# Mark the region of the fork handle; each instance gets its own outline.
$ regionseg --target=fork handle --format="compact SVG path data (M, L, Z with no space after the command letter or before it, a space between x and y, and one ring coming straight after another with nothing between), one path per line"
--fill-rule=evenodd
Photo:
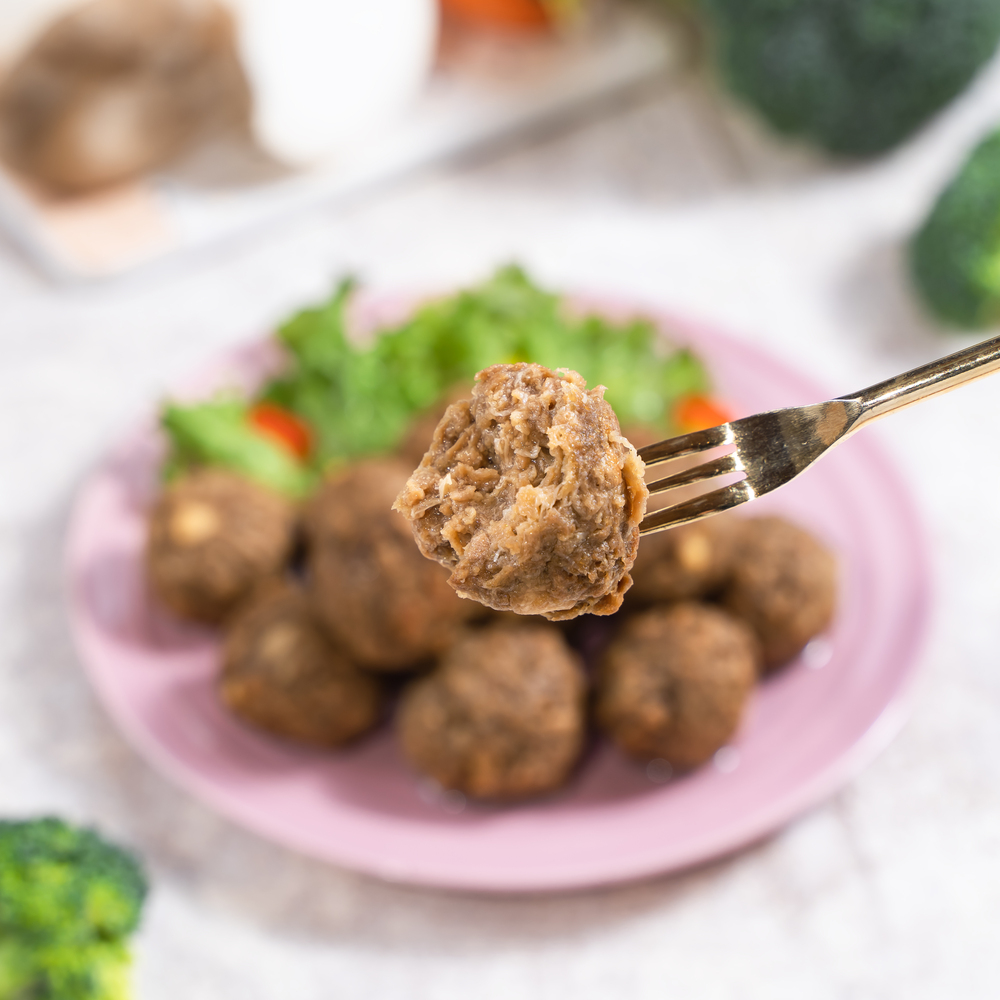
M996 337L871 386L855 394L842 398L859 403L861 408L858 423L913 404L930 396L945 392L1000 369L1000 337Z

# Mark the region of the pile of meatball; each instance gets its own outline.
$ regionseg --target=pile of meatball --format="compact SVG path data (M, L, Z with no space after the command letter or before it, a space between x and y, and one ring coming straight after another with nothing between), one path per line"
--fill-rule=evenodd
M564 623L489 609L458 596L448 584L448 570L420 554L406 519L391 509L412 468L409 456L361 461L334 475L302 508L224 469L197 469L165 488L151 514L147 552L148 579L154 596L178 616L222 627L225 636L217 686L221 701L240 721L282 739L329 749L357 740L392 718L403 752L414 769L444 788L478 799L510 799L549 793L571 780L595 729L643 767L653 760L677 773L699 767L734 737L757 680L788 663L831 621L837 592L832 553L806 531L780 518L722 515L642 539L622 609L612 616Z

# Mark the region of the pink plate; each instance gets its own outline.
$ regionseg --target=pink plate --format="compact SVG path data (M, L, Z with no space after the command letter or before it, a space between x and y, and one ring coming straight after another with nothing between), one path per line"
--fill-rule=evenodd
M924 540L905 486L869 432L852 439L787 488L756 504L754 513L778 510L816 533L838 553L843 580L839 613L829 635L814 642L798 662L761 686L737 740L695 774L663 784L604 744L594 750L569 788L551 798L517 806L480 806L437 793L407 768L388 729L344 752L322 753L288 746L247 730L221 709L212 691L219 646L210 633L176 625L149 602L142 577L144 512L155 490L161 444L151 422L123 440L85 485L76 503L68 544L71 612L76 640L94 688L124 733L148 760L186 789L233 820L292 849L393 880L474 890L503 891L565 890L634 879L688 866L734 850L767 835L847 781L889 741L902 722L929 606ZM683 326L684 336L708 360L721 396L740 414L821 400L828 395L761 352L705 330ZM194 390L257 381L274 358L259 344L227 357L199 380Z

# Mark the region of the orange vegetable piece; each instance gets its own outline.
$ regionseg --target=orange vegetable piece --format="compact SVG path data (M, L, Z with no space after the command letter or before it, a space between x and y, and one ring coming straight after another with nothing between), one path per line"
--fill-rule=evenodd
M312 450L313 436L310 427L295 414L276 404L264 401L254 405L249 414L249 422L256 431L280 445L300 459L306 459Z
M550 20L539 0L441 0L441 5L444 12L470 24L507 30L526 31L545 29L550 25Z
M728 422L733 419L731 414L722 405L708 397L699 395L692 395L680 399L676 405L674 412L674 421L681 433L688 433L709 428Z

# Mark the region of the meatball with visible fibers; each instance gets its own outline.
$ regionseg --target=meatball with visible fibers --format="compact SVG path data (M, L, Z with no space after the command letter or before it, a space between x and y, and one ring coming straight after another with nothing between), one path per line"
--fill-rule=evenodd
M736 555L742 521L730 515L719 515L643 537L632 573L634 583L628 598L629 602L655 603L700 598L717 591L727 579Z
M694 603L682 603L669 608L655 608L630 619L606 651L597 674L596 717L601 728L627 753L642 760L661 758L680 769L700 766L728 741L736 730L756 678L759 649L751 630L722 610Z
M581 752L585 730L584 704L585 684L578 657L568 647L557 629L544 623L504 624L466 633L444 657L439 667L429 676L414 683L404 694L397 723L404 751L415 767L445 787L476 797L495 798L526 796L553 790L564 783Z
M378 721L383 698L378 680L352 663L324 631L303 593L287 583L265 588L236 616L225 638L224 665L218 686L221 699L232 712L250 724L284 738L316 746L331 747L344 744L370 729Z
M565 369L556 372L535 364L495 365L479 373L471 399L451 405L435 432L429 450L396 501L395 508L410 519L421 552L451 569L450 583L458 593L494 609L544 615L554 621L587 613L610 614L617 610L629 585L647 493L642 477L644 468L631 444L622 435L612 408L603 400L603 386L587 391L581 375Z
M461 600L447 584L447 573L419 555L406 522L391 510L394 498L407 480L407 467L393 460L370 460L352 465L345 473L327 482L305 510L305 525L309 546L308 567L310 587L320 616L331 633L362 665L381 670L407 669L443 651L451 643L460 624L482 610L472 602Z
M291 554L297 514L293 506L282 497L231 472L210 467L190 473L165 489L151 513L146 551L147 574L153 593L178 616L211 624L220 623L261 580L280 572Z
M754 628L762 646L764 670L771 670L791 660L808 641L828 626L833 617L836 601L836 564L832 553L806 531L780 518L766 517L746 519L730 580L722 595L723 605Z

